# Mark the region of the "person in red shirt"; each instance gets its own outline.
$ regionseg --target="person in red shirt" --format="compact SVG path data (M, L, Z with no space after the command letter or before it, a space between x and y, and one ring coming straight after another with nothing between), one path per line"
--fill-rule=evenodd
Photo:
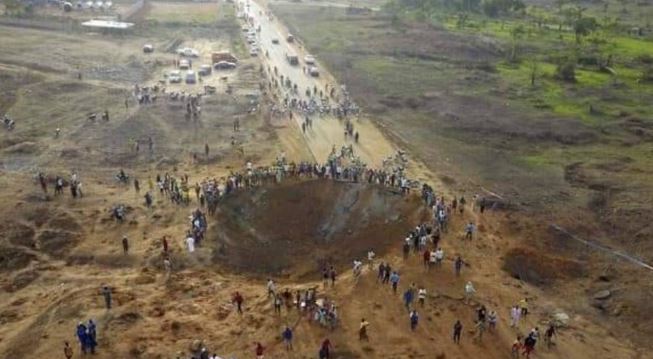
M429 268L430 256L430 252L427 247L424 252L423 255L423 264L426 269L431 269Z
M244 299L241 294L238 291L234 294L232 302L236 304L238 313L241 314L243 313L242 308L242 304L244 301Z
M330 357L330 350L332 349L332 345L329 339L327 337L323 342L320 349L319 354L320 359L329 359Z
M263 359L264 357L264 349L265 349L260 342L256 342L256 350L255 348L256 358L259 359Z

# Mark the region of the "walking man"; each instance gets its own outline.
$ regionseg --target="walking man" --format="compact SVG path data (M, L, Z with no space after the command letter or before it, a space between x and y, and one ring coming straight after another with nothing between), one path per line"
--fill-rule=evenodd
M102 294L104 298L105 302L106 310L111 309L112 298L111 289L108 287L110 286L104 286L102 289Z
M461 324L460 320L457 320L453 328L453 339L454 343L459 344L463 327L462 322Z
M122 239L122 245L124 254L127 255L129 250L129 243L128 239L126 235L124 235Z
M286 350L292 350L293 348L292 341L293 337L293 333L292 329L288 326L286 326L286 327L282 334L283 339L286 345Z

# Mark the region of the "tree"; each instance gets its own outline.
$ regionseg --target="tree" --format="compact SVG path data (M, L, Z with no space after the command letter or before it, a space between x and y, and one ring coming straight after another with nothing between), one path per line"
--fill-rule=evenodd
M575 22L573 27L575 35L576 43L580 43L582 37L588 35L598 27L598 23L595 18L591 17L579 17Z
M564 60L558 64L556 71L557 77L564 81L571 82L576 82L575 75L575 69L576 65L575 61L568 60Z
M5 15L15 15L19 14L22 8L22 6L20 0L2 0L5 10Z
M512 46L510 55L509 60L511 62L515 62L517 59L517 50L518 40L522 37L525 32L524 26L520 24L512 28L510 32L512 41Z
M538 59L533 58L530 63L529 65L530 71L530 80L531 86L535 86L535 81L537 76L539 64L537 60Z

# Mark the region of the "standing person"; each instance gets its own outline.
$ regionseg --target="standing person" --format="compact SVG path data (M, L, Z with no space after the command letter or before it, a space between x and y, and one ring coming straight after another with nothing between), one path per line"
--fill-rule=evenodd
M87 353L87 346L89 341L88 339L88 335L86 326L81 322L79 322L77 326L76 333L78 339L80 343L81 352L85 354Z
M496 329L497 319L497 315L496 311L492 310L488 315L488 327L490 332L492 332Z
M391 265L390 267L389 263L386 263L384 271L384 275L382 283L385 284L386 284L389 282L392 270Z
M327 338L322 342L319 354L320 359L330 359L330 354L331 350L333 347L329 339Z
M429 270L430 268L431 251L430 251L427 249L425 249L423 253L423 265L425 269Z
M275 290L275 284L273 280L269 278L267 282L268 299L270 296L274 296L276 291Z
M73 350L68 341L65 341L63 351L66 358L67 359L71 359L73 356Z
M511 350L511 358L516 359L518 359L520 354L520 350L522 349L521 336L522 335L518 335L512 345Z
M410 251L410 239L408 236L404 242L402 249L403 253L403 256L404 260L408 258Z
M519 323L521 316L521 312L520 308L516 305L511 308L510 316L511 318L511 327L517 327Z
M400 278L399 274L395 271L393 271L389 279L392 285L393 293L396 294L397 292L397 288Z
M323 285L324 289L326 289L328 285L329 279L329 272L327 268L325 266L322 271Z
M209 155L209 151L210 152L208 143L205 143L204 149L205 151L205 155L208 159Z
M483 320L478 320L476 323L476 337L479 342L482 342L483 333L484 333L486 327L485 325L485 321Z
M166 280L168 280L170 276L172 268L172 265L169 257L167 256L166 256L163 261L164 271L165 269Z
M87 345L90 350L91 354L95 354L95 349L97 345L97 331L96 326L93 320L89 319L88 323L87 332L87 337L88 341Z
M193 253L195 250L195 239L192 235L188 234L186 241L187 249L189 253Z
M166 237L165 234L162 238L162 244L163 252L167 254L168 252L168 242Z
M465 230L465 239L470 240L472 240L473 234L473 233L475 230L475 224L474 226L473 222L470 222L466 225Z
M292 341L293 337L293 333L292 329L288 326L286 326L286 327L282 334L283 339L286 345L286 349L288 350L292 350L293 348Z
M463 261L460 255L458 255L455 260L454 263L455 274L456 276L460 276L460 273L463 265Z
M423 307L424 305L427 293L426 289L422 287L421 286L418 290L418 300L421 306Z
M370 270L372 270L374 265L375 253L371 248L368 252L367 256L368 258L368 262Z
M124 235L122 239L122 245L124 254L127 255L129 250L129 243L128 239L126 235Z
M264 359L264 349L265 349L261 343L260 342L256 342L255 354L257 359Z
M470 302L473 297L476 291L471 281L468 281L465 286L464 288L465 296L465 300L468 304Z
M137 193L140 191L140 184L138 179L136 177L134 180L134 188Z
M552 345L554 345L553 340L553 336L557 336L555 327L553 323L550 323L549 326L545 332L545 343L547 344L547 348L551 348Z
M435 250L436 267L441 267L444 257L444 251L441 249L443 248L438 247L436 251Z
M406 308L406 310L410 312L411 305L413 300L413 292L410 288L405 291L403 296L404 300L404 304Z
M280 295L279 294L275 294L274 297L274 309L276 314L280 315L281 313L282 300Z
M104 298L105 302L105 305L106 309L111 309L112 298L111 289L110 290L109 286L104 286L102 289L102 294Z
M519 302L519 306L521 310L521 314L524 318L525 317L528 315L528 298L524 298Z
M237 310L238 313L241 314L243 313L242 309L242 305L244 301L244 299L242 295L237 291L236 291L231 302L236 304Z
M532 334L534 333L532 333L528 335L524 341L522 355L524 355L527 359L530 358L530 354L534 351L534 348L536 343L536 339Z
M359 340L363 341L361 340L369 341L369 339L367 333L367 327L369 326L369 322L366 321L365 318L362 318L359 327Z
M453 339L454 343L459 344L460 344L460 340L463 327L462 322L461 324L460 320L457 320L453 328Z
M414 308L410 313L409 319L410 317L410 322L411 330L413 330L414 331L417 327L419 319L419 317L418 313Z
M334 267L332 265L330 268L329 274L331 281L331 286L333 287L335 285L337 273Z

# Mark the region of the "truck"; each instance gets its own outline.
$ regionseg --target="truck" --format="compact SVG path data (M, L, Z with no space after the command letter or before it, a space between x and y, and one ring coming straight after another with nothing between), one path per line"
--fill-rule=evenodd
M299 64L299 60L297 55L292 53L286 53L286 58L289 63L289 64L294 66Z
M216 52L213 52L211 55L213 65L214 64L224 61L232 63L237 63L238 59L228 51L220 51Z

